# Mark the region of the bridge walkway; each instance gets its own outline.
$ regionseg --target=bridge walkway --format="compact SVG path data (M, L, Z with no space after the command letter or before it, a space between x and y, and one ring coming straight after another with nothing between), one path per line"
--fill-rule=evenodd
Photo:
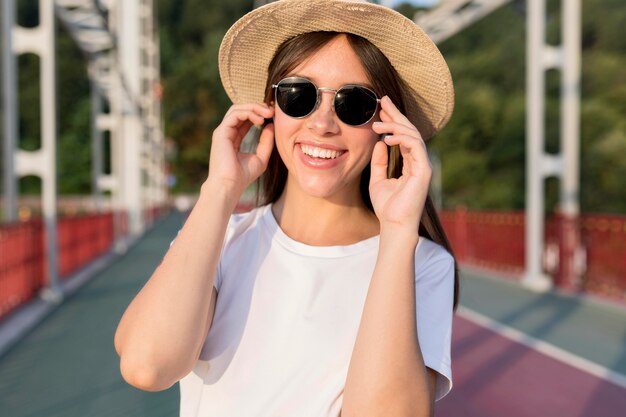
M453 342L454 391L437 404L437 416L518 417L539 415L617 417L626 407L626 307L557 293L537 294L527 291L514 282L465 270L462 275L461 306L455 318ZM177 385L160 393L146 393L127 385L119 375L119 362L113 346L114 331L125 308L154 270L183 221L182 214L172 213L149 231L125 254L95 276L0 358L0 415L10 417L95 417L140 416L161 417L177 415L179 397Z

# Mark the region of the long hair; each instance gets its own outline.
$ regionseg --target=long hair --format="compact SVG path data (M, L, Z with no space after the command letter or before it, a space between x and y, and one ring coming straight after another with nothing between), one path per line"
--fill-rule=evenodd
M388 95L402 113L406 113L407 100L404 92L410 91L410 87L403 80L383 53L366 39L352 34L345 34L351 46L360 60L375 92L380 97ZM334 38L341 34L336 32L310 32L292 38L284 42L277 50L268 68L268 75L265 93L265 102L269 104L273 99L273 85L286 76L301 63L320 49ZM257 205L264 205L276 202L284 190L288 171L274 146L266 170L258 180L257 195ZM453 256L453 252L440 221L429 194L426 200L424 212L420 222L419 233L445 248ZM402 173L402 159L399 146L391 146L388 155L388 170L387 174L389 178L399 178ZM369 194L370 164L368 164L362 173L360 181L360 188L362 199L368 209L373 210ZM454 310L458 303L459 283L458 270L455 259Z

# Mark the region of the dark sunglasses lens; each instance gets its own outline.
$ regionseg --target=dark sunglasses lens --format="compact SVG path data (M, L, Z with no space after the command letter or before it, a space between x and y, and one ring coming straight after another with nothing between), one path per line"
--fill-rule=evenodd
M375 114L377 107L377 98L375 94L368 89L358 86L347 86L340 89L337 93L335 99L335 111L339 119L349 125L358 126L367 123Z
M285 79L279 83L276 89L276 99L277 103L283 112L289 116L294 117L303 117L308 115L314 110L317 100L317 89L310 81L301 79Z

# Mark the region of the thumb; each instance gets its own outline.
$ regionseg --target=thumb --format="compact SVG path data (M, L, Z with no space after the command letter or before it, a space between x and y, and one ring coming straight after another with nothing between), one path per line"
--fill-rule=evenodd
M371 162L371 169L370 186L380 181L387 179L388 155L387 145L382 141L378 141L375 145L372 155Z
M261 161L264 167L266 166L269 160L274 144L274 125L270 123L264 127L261 133L258 145L256 151L256 155Z
M267 167L268 162L273 148L274 140L274 134L273 123L264 127L261 133L257 147L257 148L254 154L241 154L240 158L251 178L253 180L259 177Z

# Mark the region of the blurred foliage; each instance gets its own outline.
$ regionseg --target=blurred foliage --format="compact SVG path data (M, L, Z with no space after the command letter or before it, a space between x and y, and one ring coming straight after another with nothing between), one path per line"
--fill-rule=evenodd
M476 209L520 209L524 207L525 191L525 1L515 0L439 46L449 64L455 82L456 100L455 112L449 125L430 142L442 161L444 207L451 208L461 205ZM224 34L234 21L252 8L253 0L206 1L198 0L157 0L161 42L162 73L164 89L164 119L166 135L174 140L179 150L172 169L178 180L175 191L196 191L206 177L212 131L219 123L230 103L222 88L217 67L218 48ZM626 23L626 9L622 0L583 0L583 37L581 127L581 206L586 212L626 212L626 118L626 38L623 34ZM58 42L59 136L59 188L62 193L88 193L90 185L90 111L89 88L84 59L60 26ZM38 59L30 54L20 58L20 118L21 146L27 150L39 147L39 112ZM559 118L560 72L551 70L546 76L546 151L559 152ZM560 1L548 0L547 41L553 44L560 43ZM30 25L37 23L36 0L18 1L20 22ZM558 182L550 179L547 183L546 211L552 210L558 201ZM22 180L24 191L36 192L40 185L33 177ZM418 9L408 4L397 6L400 12L411 18Z
M475 209L523 209L525 199L525 1L514 1L443 43L440 47L449 64L455 84L456 94L455 112L448 126L433 139L432 145L442 161L444 207L452 208L460 204ZM623 156L626 149L626 39L622 34L626 23L626 11L621 0L583 0L583 34L581 126L581 209L586 212L626 212L626 160ZM546 75L546 152L558 152L560 147L560 72L550 70ZM549 0L548 4L547 43L560 44L561 17L559 1ZM546 211L553 211L558 203L558 180L549 178L546 182Z
M174 163L173 172L177 178L176 191L196 191L207 176L211 134L222 118L230 103L221 85L218 69L218 52L221 41L228 28L241 16L252 9L253 1L236 0L212 2L200 0L158 0L158 12L160 19L162 74L165 92L164 105L164 114L166 135L174 140L179 150L177 159Z

